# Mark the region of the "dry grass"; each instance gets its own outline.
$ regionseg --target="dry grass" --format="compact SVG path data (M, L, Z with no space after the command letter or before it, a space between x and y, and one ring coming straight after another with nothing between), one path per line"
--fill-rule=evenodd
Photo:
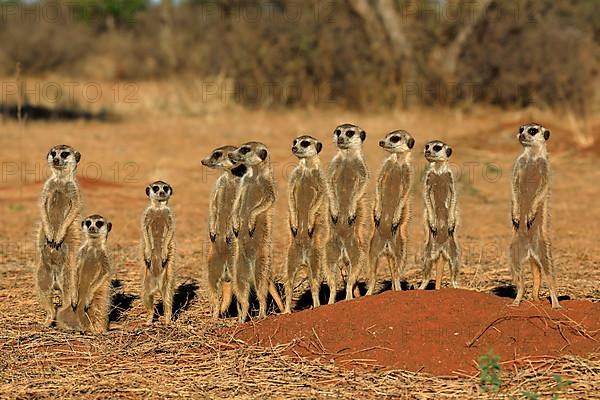
M416 112L375 115L309 111L273 113L240 111L208 114L202 117L138 119L115 124L90 123L60 124L29 123L23 130L14 123L0 125L0 157L4 163L24 163L31 170L51 145L61 142L71 143L83 153L83 163L97 162L102 169L102 178L83 185L86 214L98 212L108 216L115 226L108 241L114 254L117 303L111 331L104 335L88 336L65 334L42 326L43 317L32 293L34 253L31 239L38 219L37 198L41 185L34 173L23 177L4 173L0 193L0 326L0 398L164 398L168 397L253 398L379 398L383 396L423 398L489 398L479 391L478 376L435 377L416 372L376 370L348 370L325 359L310 360L284 355L285 346L261 348L238 343L221 330L235 325L234 321L210 321L205 286L206 211L207 195L216 176L205 176L198 161L222 142L238 143L254 137L272 146L279 188L274 229L278 248L274 255L275 275L279 276L287 239L284 167L293 161L287 145L298 132L311 132L325 141L324 161L334 153L327 137L337 122L358 121L369 133L366 150L371 173L375 175L381 155L375 139L394 128L402 127L414 133L420 145L437 135L454 144L457 164L494 162L504 170L500 181L493 183L482 180L479 168L473 180L461 179L459 201L462 212L461 239L471 250L465 252L462 286L488 292L510 283L505 250L511 233L508 217L508 167L519 149L513 140L516 125L531 118L549 124L554 132L550 146L554 171L552 202L554 255L559 271L560 295L595 301L600 300L597 238L600 231L592 222L600 219L597 203L600 189L588 183L600 180L595 153L582 157L569 146L575 141L558 116L531 111L511 115L488 109L460 117L446 112ZM161 176L175 187L173 205L178 221L178 246L179 286L177 320L172 327L142 325L144 312L139 297L140 264L136 252L139 218L145 204L144 187L150 181ZM524 391L538 392L546 399L554 388L553 373L574 382L560 398L591 398L600 391L600 357L598 353L585 359L572 357L522 360L511 370L503 368L500 396L521 398ZM422 240L422 207L418 186L412 196L414 208L409 230L416 245ZM116 161L121 169L128 161L137 165L136 181L125 182L123 168L117 180L109 169ZM419 251L410 256L405 278L413 284L419 279ZM24 135L22 158L17 138Z

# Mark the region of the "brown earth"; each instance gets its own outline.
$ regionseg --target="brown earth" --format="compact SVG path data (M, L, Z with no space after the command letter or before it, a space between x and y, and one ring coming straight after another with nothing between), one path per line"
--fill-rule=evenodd
M365 297L286 315L276 316L238 330L237 337L250 343L266 346L291 343L287 351L291 355L322 359L347 367L380 367L444 375L459 373L471 375L476 373L478 357L489 351L500 356L501 363L508 365L541 357L556 357L567 354L584 356L600 350L600 304L587 301L562 301L562 310L552 310L547 302L528 302L517 308L508 306L513 300L488 294L459 289L443 289L427 291L412 290L399 292L388 291L378 295Z

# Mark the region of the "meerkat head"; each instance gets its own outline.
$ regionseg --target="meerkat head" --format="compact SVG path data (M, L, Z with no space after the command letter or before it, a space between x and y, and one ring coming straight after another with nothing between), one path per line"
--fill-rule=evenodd
M403 130L397 130L391 132L386 135L384 139L379 141L379 146L391 153L402 153L411 151L413 149L415 142L414 138L407 132Z
M518 139L522 146L527 147L539 145L545 145L545 142L549 139L550 135L550 131L541 125L534 123L529 123L531 124L524 125L519 128Z
M451 147L442 141L435 140L431 141L425 145L424 154L427 161L432 162L443 162L448 160L451 156L453 151Z
M145 190L147 195L151 200L155 200L159 202L167 202L173 194L173 190L171 186L167 183L162 181L157 181L147 186Z
M236 176L240 177L246 174L248 167L259 166L267 161L270 153L266 146L262 143L258 142L249 142L242 145L229 154L229 158L235 165L231 172Z
M60 171L69 169L70 170L75 170L81 158L81 154L70 146L66 145L58 145L53 147L48 151L47 158L48 165L54 170Z
M358 126L350 124L342 124L335 128L333 135L333 139L339 149L344 149L361 148L363 143L366 138L366 132Z
M233 161L229 158L229 154L236 150L236 147L227 145L214 149L209 156L201 161L202 165L212 169L218 169L231 170L235 165Z
M99 215L95 214L87 217L82 221L81 226L83 234L87 237L92 239L97 238L107 238L108 234L112 228L112 223L105 220L105 218Z
M321 151L323 146L321 142L311 136L306 135L302 135L293 140L291 151L297 157L301 159L306 158L311 158L317 156Z

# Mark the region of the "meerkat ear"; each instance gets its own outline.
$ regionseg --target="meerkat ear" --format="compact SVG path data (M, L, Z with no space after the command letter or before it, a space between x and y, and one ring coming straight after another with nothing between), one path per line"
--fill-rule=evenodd
M545 130L544 133L544 139L547 141L549 138L551 133L550 130Z
M408 148L411 149L414 147L415 143L415 142L414 138L409 138L408 142L407 143Z
M323 144L321 142L317 142L316 145L317 154L319 154L322 150Z
M258 151L258 154L262 161L263 159L263 161L267 158L268 154L267 150L266 149L262 149Z
M76 151L75 154L75 159L77 163L79 163L81 158L81 156L80 152Z
M366 133L363 129L360 133L360 137L362 142L364 142L366 139Z
M112 224L111 222L107 222L107 232L110 232L112 228Z
M447 147L446 152L447 157L449 158L451 155L453 151L451 147Z
M145 190L147 196L149 197L150 195L150 186L147 186Z
M172 186L169 186L170 195L173 195L174 192Z

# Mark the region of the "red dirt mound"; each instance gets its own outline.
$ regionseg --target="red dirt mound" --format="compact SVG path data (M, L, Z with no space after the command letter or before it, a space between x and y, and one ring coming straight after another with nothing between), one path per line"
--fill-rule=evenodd
M291 343L288 354L330 360L342 366L374 368L381 367L424 372L440 375L476 372L476 359L490 351L499 355L505 368L509 365L541 357L552 357L566 354L583 355L600 351L600 304L586 301L561 301L562 310L552 310L547 302L525 302L519 307L509 307L512 300L488 294L458 289L444 289L436 291L389 291L382 294L334 304L286 315L275 316L254 324L247 324L235 333L236 337L250 343L264 346Z

